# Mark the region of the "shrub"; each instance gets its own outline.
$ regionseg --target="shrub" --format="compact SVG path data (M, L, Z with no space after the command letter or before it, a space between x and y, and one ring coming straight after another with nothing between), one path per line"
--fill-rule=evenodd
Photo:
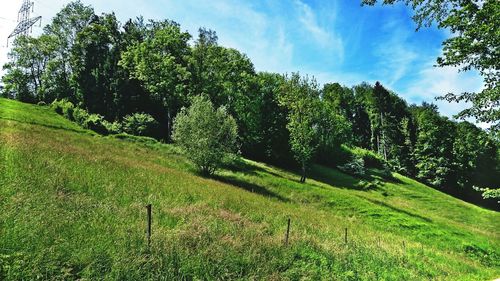
M102 116L98 114L90 114L85 121L83 126L98 133L103 135L107 135L109 133L105 125L105 121L106 122Z
M63 107L63 116L68 119L72 121L75 121L73 113L74 113L74 108L73 104L72 104L68 102L68 104L65 104L67 105Z
M111 134L118 134L122 133L122 124L118 122L111 122L104 120L103 119L103 124L110 135Z
M211 102L205 97L199 96L194 98L193 102L190 108L183 108L174 121L174 127L173 138L181 147L187 153L187 157L196 164L203 174L213 174L217 168L219 168L223 161L224 155L236 152L237 126L234 118L227 113L223 106L215 110Z
M345 164L341 165L338 166L338 169L348 174L357 176L361 176L365 175L365 164L363 158L358 155L353 155L351 160Z
M386 169L386 164L384 159L379 155L372 151L357 147L353 147L355 148L350 148L352 154L353 154L362 158L365 164L364 164L366 168L374 168L383 170Z
M74 121L80 125L85 127L85 123L89 115L89 114L86 110L76 107L78 108L74 108L73 113L73 117Z
M157 121L150 115L145 113L135 113L124 117L122 124L122 131L129 134L133 135L144 136L154 136L158 135L158 131L159 125Z
M72 103L68 101L63 99L64 100L55 100L51 105L51 106L55 112L61 115L70 120L74 121L74 117L73 114L75 107Z
M62 115L63 113L63 106L64 100L57 100L57 99L52 102L51 107L56 113Z
M482 195L483 199L487 199L491 198L492 199L498 199L497 203L499 203L500 205L500 188L493 189L487 188L482 188L475 186L473 186L473 189L477 191L482 192Z
M321 146L318 150L317 157L318 163L328 166L333 167L346 164L350 161L352 157L352 153L350 148L344 145L326 148Z

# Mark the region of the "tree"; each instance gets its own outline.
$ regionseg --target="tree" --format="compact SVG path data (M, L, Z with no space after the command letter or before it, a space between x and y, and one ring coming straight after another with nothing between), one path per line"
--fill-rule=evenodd
M2 81L5 83L5 87L3 91L5 96L24 102L35 102L35 97L32 93L29 87L30 81L30 76L21 69L16 67L14 63L8 63L3 66L3 69L7 71L6 75L2 77Z
M237 50L231 48L227 48L218 45L216 32L200 27L198 37L192 49L189 68L192 75L190 83L191 91L192 95L206 94L215 106L226 106L227 110L235 119L237 123L241 140L241 149L244 154L252 154L253 146L257 143L258 127L258 122L259 118L258 113L258 87L255 70L253 64L247 56Z
M189 33L180 31L180 25L172 21L163 21L161 22L151 22L149 26L149 31L144 41L134 45L122 53L122 57L119 64L127 70L130 74L130 78L139 80L156 101L162 105L166 109L167 129L167 139L170 140L172 119L181 107L187 104L188 83L191 74L188 69L188 59L190 51L188 41L191 37Z
M324 85L322 92L322 96L323 100L329 104L329 107L337 113L343 115L348 121L352 122L354 118L355 112L354 97L354 93L353 89L343 86L338 83L328 83Z
M71 63L73 70L72 78L75 84L78 99L82 101L84 107L91 113L96 113L104 116L108 119L114 119L116 114L116 105L115 98L119 79L117 66L120 56L120 40L119 23L114 14L104 14L101 16L94 16L90 24L78 33L76 41L72 50Z
M443 188L448 188L456 183L455 175L456 168L453 162L453 144L455 137L455 124L445 117L440 116L435 105L424 104L422 106L412 108L417 124L417 138L414 151L416 163L417 177L418 178L433 186Z
M94 16L94 12L93 8L89 6L85 6L80 0L71 2L61 9L52 20L44 29L44 34L51 36L54 46L54 54L47 66L46 74L44 78L46 91L51 94L51 98L45 102L51 102L55 99L67 99L75 103L77 99L74 92L75 88L72 84L71 78L73 74L73 66L71 63L71 52L77 39L78 33L88 26Z
M300 163L301 169L301 177L300 182L305 182L306 178L306 172L309 164L315 154L318 145L317 140L318 131L317 126L317 117L319 106L319 89L316 81L307 77L302 77L297 73L292 73L291 77L286 77L281 89L280 98L280 104L286 107L289 111L287 128L290 133L290 144L296 160Z
M456 137L454 141L453 148L454 160L457 172L457 183L459 187L465 190L471 190L473 186L486 187L495 187L500 186L500 170L498 170L498 158L497 147L493 140L489 137L487 133L469 122L465 121L457 124Z
M203 174L212 175L221 164L225 154L236 152L237 126L233 117L227 113L225 107L221 107L214 109L213 104L204 96L198 96L193 98L193 102L189 108L183 108L176 117L174 121L173 132L173 139L177 143L184 149L188 158L195 163Z
M499 32L500 20L500 2L496 0L475 1L471 0L383 0L383 4L393 4L398 1L412 6L416 13L413 17L419 28L423 26L430 26L433 22L437 22L439 28L449 28L453 35L443 42L443 56L438 58L437 62L439 66L452 66L459 67L463 71L474 69L480 73L484 80L484 89L477 93L449 93L440 98L452 102L466 101L471 103L471 107L460 112L457 117L461 118L474 117L479 121L492 123L492 130L500 130L500 36ZM378 0L363 0L363 4L374 5Z
M290 140L290 134L287 128L287 123L288 109L279 103L280 90L285 80L283 76L275 73L257 73L258 93L255 98L258 107L256 115L258 119L256 133L253 139L254 141L253 146L244 154L247 156L279 165L284 166L291 166L294 162L289 140Z
M360 84L353 87L354 93L354 98L353 103L354 103L352 127L354 140L354 144L362 148L368 149L372 149L371 136L372 131L371 127L370 116L368 115L366 103L367 97L372 94L373 88L372 86L365 82Z
M342 144L346 144L351 145L353 141L352 122L354 119L354 92L349 87L344 87L337 83L324 84L321 94L322 99L318 111L318 154L317 159L320 163L336 167L339 165L339 158L334 156L339 155Z
M45 85L43 79L46 69L48 63L52 57L54 49L53 38L48 35L42 35L37 38L26 36L20 36L14 41L14 45L9 55L11 62L4 66L8 73L4 78L8 89L13 89L17 90L17 98L22 101L29 102L34 102L43 100L44 96L44 89ZM15 83L23 83L23 85L15 85Z

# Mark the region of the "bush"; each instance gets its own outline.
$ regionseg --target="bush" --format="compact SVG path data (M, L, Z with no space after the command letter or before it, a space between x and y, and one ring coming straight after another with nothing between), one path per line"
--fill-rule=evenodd
M190 108L183 108L174 121L174 127L173 138L181 147L187 153L187 157L196 164L203 174L213 174L218 167L222 164L224 156L229 153L233 153L236 151L237 127L235 120L226 111L224 107L219 108L215 110L211 102L205 97L199 96L194 98L193 102Z
M364 162L365 167L368 168L372 168L384 170L387 166L384 159L379 155L372 151L357 147L353 147L355 148L350 148L352 154L362 158Z
M74 108L72 104L70 103L63 107L63 116L68 119L72 121L75 121L73 113L74 113Z
M104 120L103 119L103 124L110 135L111 134L118 134L122 133L122 124L118 122L111 122Z
M73 121L75 120L73 114L75 107L72 103L68 101L63 99L64 100L55 100L51 105L51 106L55 112L59 114L64 116L66 118Z
M80 125L85 127L85 123L88 118L89 114L86 110L76 107L73 111L73 117L74 121Z
M158 136L158 131L159 125L157 121L150 115L145 113L135 113L124 117L122 123L121 130L126 133L133 135L142 136Z
M122 127L120 123L116 122L110 122L105 120L102 115L96 114L90 114L84 109L75 106L70 102L66 100L55 100L51 105L52 109L57 113L72 121L74 121L83 127L104 135L111 133L118 134L122 132Z
M90 114L85 121L83 126L91 130L103 135L107 135L109 133L107 129L105 124L106 122L102 116L98 114Z
M341 165L338 166L338 169L348 174L356 176L364 176L365 174L365 164L363 158L358 155L353 155L351 160L345 164Z
M339 146L326 148L324 147L318 147L317 158L318 163L331 167L336 167L340 165L344 165L350 161L352 157L352 153L350 148L344 145Z
M60 100L60 101L56 99L52 102L51 107L56 113L62 115L63 113L63 108L64 100Z

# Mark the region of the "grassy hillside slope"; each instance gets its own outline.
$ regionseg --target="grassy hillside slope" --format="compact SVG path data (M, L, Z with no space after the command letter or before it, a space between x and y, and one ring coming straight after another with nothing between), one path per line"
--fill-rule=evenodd
M370 179L382 182L369 190L360 189L360 180L325 167L316 166L306 184L298 183L299 176L291 172L247 160L240 160L211 179L198 176L193 167L173 146L98 136L75 125L46 108L0 99L0 280L30 279L181 279L364 280L489 280L500 277L500 214L461 201L397 174L393 181L383 181L374 171ZM153 207L152 243L148 248L145 235L146 211L144 206L150 202ZM290 246L285 247L283 243L287 218L291 218ZM348 243L344 242L345 228L348 229Z

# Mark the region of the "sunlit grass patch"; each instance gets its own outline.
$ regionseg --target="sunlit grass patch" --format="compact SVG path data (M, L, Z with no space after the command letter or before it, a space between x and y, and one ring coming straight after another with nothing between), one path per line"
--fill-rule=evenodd
M348 280L487 280L499 277L500 217L498 213L465 203L419 183L396 174L395 180L381 181L374 189L364 189L355 186L362 180L325 167L316 166L306 184L298 183L299 176L293 172L245 159L237 160L210 178L201 177L175 146L133 139L99 136L81 129L72 123L44 108L0 99L0 279L128 279L133 280L158 279L271 279ZM148 248L145 233L146 225L145 204L153 204L152 245ZM289 247L283 245L288 217L291 221ZM344 236L347 227L347 244Z

